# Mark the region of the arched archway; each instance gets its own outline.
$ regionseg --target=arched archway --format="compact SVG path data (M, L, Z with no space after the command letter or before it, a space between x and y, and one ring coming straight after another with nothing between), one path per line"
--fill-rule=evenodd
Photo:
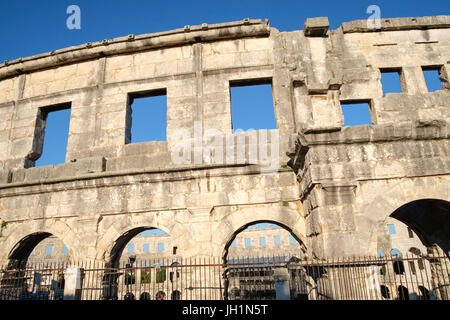
M211 213L212 219L218 222L212 232L212 242L215 248L215 252L221 252L223 259L226 255L226 249L232 241L233 237L249 225L261 222L266 222L276 224L290 231L296 238L300 240L302 245L306 244L307 240L305 236L306 232L306 225L304 217L301 213L301 204L299 201L296 206L279 204L279 203L267 205L256 206L239 206L227 208L214 208Z
M392 266L395 274L396 274L400 275L405 273L405 269L403 261L401 259L402 255L400 251L399 250L394 248L395 249L392 249L390 253L392 258Z
M179 290L174 290L171 294L171 300L181 300L181 294Z
M25 265L28 263L42 263L45 261L49 263L57 264L65 262L70 262L71 258L71 254L63 241L49 232L35 232L24 237L17 242L8 255L8 259L9 269L14 264L20 263L21 265ZM45 243L48 239L49 244L45 247ZM58 250L54 250L53 246L57 246ZM32 254L36 251L39 251L35 254Z
M140 228L135 228L128 231L122 235L115 241L113 246L109 254L108 264L111 266L118 266L119 261L126 246L131 240L132 239L141 233L147 230L151 230L156 228L148 227L138 227Z
M224 247L222 259L227 268L224 273L224 293L225 299L259 299L268 300L275 299L276 294L275 287L275 274L281 269L289 277L302 271L294 268L288 270L287 266L291 261L295 263L305 258L306 248L299 236L294 233L292 229L282 223L268 219L263 219L245 223L237 228L230 236ZM294 284L293 295L298 293ZM247 280L242 280L243 276Z
M292 231L292 229L282 223L271 220L258 220L256 221L248 222L240 227L232 233L228 241L226 242L222 256L225 263L226 263L230 248L237 236L243 232L249 229L249 227L256 225L268 224L272 226L278 227L288 232L298 245L299 255L302 255L306 253L306 247L301 238ZM264 231L264 228L262 228L261 231ZM263 245L260 242L259 245Z
M390 291L388 287L384 285L381 285L380 288L381 296L385 299L389 299L391 298Z
M435 245L439 246L448 257L450 250L450 202L444 200L430 199L423 199L410 202L397 209L389 216L402 222L412 229L418 236L424 245L428 247Z
M0 296L5 296L9 299L28 300L62 300L64 295L65 277L64 271L68 267L71 260L69 251L62 241L49 232L35 232L25 236L18 241L10 251L8 255L8 263L1 278L0 287ZM47 244L47 248L42 251L44 243L48 238L52 244ZM39 248L39 255L34 255L31 253ZM59 250L52 250L56 244ZM64 247L67 251L61 250ZM50 251L46 250L51 247Z
M397 287L398 295L398 300L410 300L409 293L409 291L405 286L401 285Z
M109 250L106 254L106 265L107 271L103 274L102 283L103 281L102 299L109 300L125 299L130 296L130 292L134 292L141 300L147 297L147 295L141 296L141 293L149 293L155 284L163 285L166 280L166 270L167 262L177 258L174 254L175 250L172 250L172 243L170 239L170 234L161 229L149 226L141 226L128 229L114 241L112 243Z
M420 286L418 287L420 294L420 299L423 300L430 300L431 298L431 296L429 291L426 287L422 286Z
M422 199L410 202L393 209L385 214L384 219L379 221L377 231L377 244L376 249L383 253L388 253L394 247L400 244L402 252L409 252L420 257L422 251L426 254L429 251L449 257L450 243L450 202L444 200L430 199Z
M182 250L181 245L186 246L190 244L191 239L187 236L188 232L185 225L175 220L175 211L161 211L157 212L147 212L137 215L125 215L114 217L113 221L104 219L99 225L99 237L94 245L92 245L92 260L101 261L108 264L114 259L114 254L119 253L124 244L142 231L154 229L158 229L168 234L176 245L178 250Z
M10 253L8 257L9 260L18 260L23 261L27 260L34 248L43 240L53 235L47 232L38 232L29 235L19 241L15 246Z
M12 224L8 226L1 239L0 264L6 264L10 259L26 260L35 247L43 241L48 240L48 238L53 237L59 241L67 248L67 252L71 262L83 259L83 253L80 249L80 243L78 235L74 233L71 226L63 221L58 221L54 222L49 220L42 221L26 221L16 224Z
M106 252L104 252L104 257L107 267L118 267L119 262L123 254L125 249L132 239L138 238L146 234L144 232L153 231L158 232L159 235L163 236L165 235L169 237L171 236L170 232L166 228L149 226L139 226L127 230L120 235L118 234L116 239L111 242L106 249ZM171 246L166 244L163 248L167 251L167 255L170 255L172 253ZM145 248L135 246L136 251L144 254Z
M449 296L448 277L446 272L450 251L450 201L436 199L417 199L402 205L388 212L378 229L378 248L389 249L397 248L405 255L404 259L391 251L393 270L394 275L413 274L422 274L419 284L430 286L435 290L438 299L445 299ZM401 299L407 299L405 288L400 288L399 295ZM425 278L422 273L426 274Z

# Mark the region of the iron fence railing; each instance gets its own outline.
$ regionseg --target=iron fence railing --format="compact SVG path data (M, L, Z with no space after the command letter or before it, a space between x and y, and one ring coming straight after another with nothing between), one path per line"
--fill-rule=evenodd
M121 263L113 267L100 262L42 263L23 261L10 261L8 265L0 268L0 300L62 300L70 295L70 299L93 300L272 300L276 299L311 300L450 300L450 262L447 256L419 256L407 255L376 258L370 257L321 260L301 260L292 255L286 255L275 257L242 257L230 258L225 262L218 257L194 258L156 258L152 260L139 260ZM79 271L78 284L74 285L73 279L68 276L68 268L75 266Z

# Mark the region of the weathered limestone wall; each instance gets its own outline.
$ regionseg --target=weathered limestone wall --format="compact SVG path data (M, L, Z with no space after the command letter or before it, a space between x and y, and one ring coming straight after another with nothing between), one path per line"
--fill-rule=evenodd
M334 117L337 130L333 132L333 124L302 129L294 160L298 164L303 203L306 210L307 236L316 240L311 241L312 251L321 256L363 255L369 252L375 255L378 227L391 213L404 204L418 199L449 199L448 184L449 153L448 144L449 95L448 86L448 57L449 34L448 29L435 29L415 30L415 17L383 21L381 32L368 32L367 28L353 29L364 24L358 21L342 25L341 29L331 31L330 37L322 40L329 45L329 72L341 79L339 92L334 101L369 101L373 126L348 127L341 129L343 117ZM403 92L383 94L380 79L382 69L400 70ZM428 93L422 70L425 66L440 66L443 90ZM399 27L393 28L387 26L392 22ZM304 94L299 96L302 100L306 99ZM438 20L444 17L434 17Z
M382 20L382 29L375 33L357 21L343 24L339 29L329 31L327 19L308 19L302 31L280 32L259 20L247 20L223 24L195 26L154 34L124 37L60 50L0 64L0 220L9 222L0 239L0 261L5 261L23 239L34 233L47 232L59 237L67 246L74 259L108 260L112 249L121 236L139 228L159 228L169 233L182 256L222 256L225 248L236 232L248 224L263 221L272 221L288 228L302 241L309 255L320 257L376 253L377 226L402 204L423 198L450 199L448 192L449 144L449 85L443 81L443 90L427 93L421 66L440 66L442 80L448 79L450 55L450 16ZM274 107L279 138L279 162L274 173L261 173L261 162L250 159L247 152L256 143L246 139L247 158L235 164L198 163L180 166L171 162L171 152L180 138L176 130L185 129L191 134L181 138L186 141L194 140L196 125L201 124L203 136L208 129L218 130L226 138L238 139L239 134L233 134L230 109L230 84L247 81L268 81L272 83ZM130 95L162 89L167 95L167 140L130 144ZM41 108L70 103L71 115L66 163L58 166L34 167L34 162L41 155L45 124L40 119ZM344 127L340 102L369 100L373 126ZM382 95L379 68L400 68L404 93ZM294 171L284 166L289 161Z

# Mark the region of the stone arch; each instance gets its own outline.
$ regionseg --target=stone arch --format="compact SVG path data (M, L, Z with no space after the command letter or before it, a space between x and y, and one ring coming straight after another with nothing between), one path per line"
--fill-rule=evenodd
M154 229L159 229L169 234L174 242L182 236L185 228L175 220L174 213L166 212L166 214L162 214L161 212L153 212L153 213L137 216L131 216L127 215L115 220L102 234L97 243L96 247L97 251L95 259L104 261L108 263L115 262L120 256L125 245L134 237L143 231Z
M43 221L30 221L22 222L13 228L8 228L4 235L5 241L2 245L4 249L0 261L15 260L19 260L26 259L37 244L46 238L53 235L62 241L69 251L72 262L79 259L79 240L77 236L70 227L69 225L61 221L56 221L47 220Z
M181 292L178 290L174 290L173 292L172 290L171 296L171 300L181 300Z
M404 223L412 229L418 236L424 245L428 247L436 244L448 255L450 251L450 202L444 200L430 199L423 199L407 203L394 211L390 216Z
M422 285L418 286L418 289L420 293L420 299L423 300L431 300L431 295L429 290L424 286L420 286Z
M359 232L368 234L362 240L369 244L368 250L375 254L377 251L377 235L381 227L385 227L386 221L389 217L394 218L404 223L414 231L423 242L424 236L424 230L421 230L416 223L412 223L412 216L407 217L405 213L409 207L408 204L417 204L421 201L442 202L449 203L445 199L449 198L447 179L439 179L432 177L422 177L401 181L394 184L387 181L380 181L369 183L361 188L357 197L370 198L370 202L361 202L361 206L358 210L363 214L358 218L359 228L365 228ZM372 190L377 190L375 195Z
M291 205L288 207L281 204L273 204L271 205L236 207L231 210L221 219L213 233L213 242L216 248L222 250L222 258L225 259L228 252L228 248L238 233L242 231L252 224L265 222L276 224L284 228L292 234L300 244L306 253L305 223L303 217L298 213L298 208ZM213 215L222 215L223 213L218 210L214 210Z
M439 199L417 199L406 203L396 208L389 208L390 211L384 212L383 219L379 221L376 232L379 232L379 229L385 227L388 218L393 218L403 223L414 231L424 245L429 247L435 244L448 255L450 251L450 202Z
M397 288L398 300L410 300L409 293L409 292L408 288L402 285L399 285Z
M147 230L160 229L155 227L147 226L138 227L128 230L115 240L113 246L109 252L108 256L107 261L110 265L114 265L118 262L127 243L136 236L142 232ZM166 230L162 230L169 234Z

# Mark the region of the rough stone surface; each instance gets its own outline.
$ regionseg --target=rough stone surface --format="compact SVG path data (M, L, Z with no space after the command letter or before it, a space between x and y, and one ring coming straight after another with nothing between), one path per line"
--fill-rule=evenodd
M329 24L328 17L319 17L315 18L308 18L305 23L303 29L306 37L307 36L325 36L329 28Z
M389 19L383 21L381 30L374 32L358 21L346 23L336 30L325 31L328 27L324 20L308 20L303 31L281 32L258 19L213 25L196 26L162 33L121 38L69 48L4 63L0 67L0 220L8 223L0 238L0 263L17 255L46 233L56 236L68 247L72 259L108 261L116 247L126 244L127 237L144 228L158 228L168 233L181 256L224 256L227 243L246 225L266 220L287 227L301 242L308 255L320 258L336 256L376 255L378 226L402 206L425 198L449 202L450 134L450 98L448 82L450 71L450 16ZM279 139L279 160L272 172L262 172L262 161L251 158L249 150L256 146L273 146L273 141L254 140L233 132L230 107L230 84L256 82L272 83L274 109ZM234 164L205 162L176 165L171 160L171 153L180 140L178 129L185 129L182 141L195 143L196 126L201 123L200 139L212 128L226 139L244 141L245 157ZM163 90L167 96L167 140L130 144L130 97ZM41 154L45 125L40 108L57 106L70 103L71 119L65 165L34 168L35 162ZM372 125L345 127L341 103L369 101ZM383 69L401 69L403 92L383 94L380 78ZM421 68L438 66L443 83L442 91L428 92ZM441 223L442 227L436 234L448 233ZM410 218L426 216L418 213Z

